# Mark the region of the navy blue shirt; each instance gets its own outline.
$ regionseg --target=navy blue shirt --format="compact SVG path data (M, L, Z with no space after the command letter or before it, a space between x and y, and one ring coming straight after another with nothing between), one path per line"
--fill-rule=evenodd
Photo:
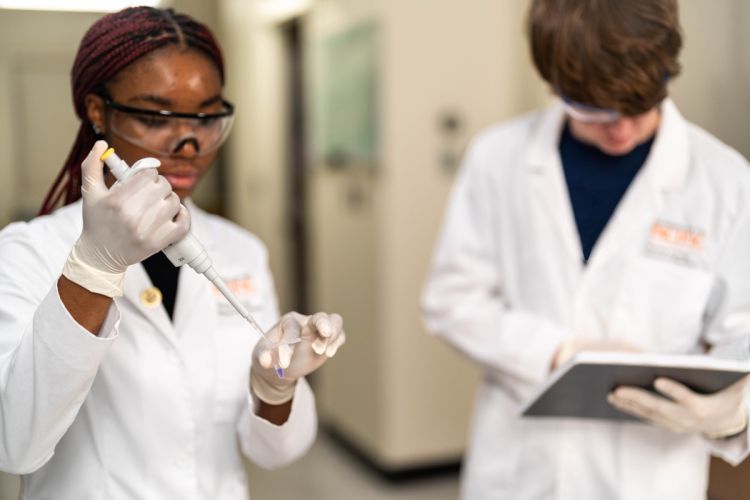
M561 137L559 147L562 164L582 248L584 261L587 261L597 240L634 177L645 162L654 141L654 137L636 147L629 153L617 156L608 155L594 146L581 142L572 135L568 124L566 124Z

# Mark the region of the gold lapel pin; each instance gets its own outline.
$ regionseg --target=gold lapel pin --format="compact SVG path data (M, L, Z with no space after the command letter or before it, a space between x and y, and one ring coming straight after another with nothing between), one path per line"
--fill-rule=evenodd
M140 295L140 299L142 303L145 307L150 309L158 307L162 302L162 292L156 287L152 286L143 290Z

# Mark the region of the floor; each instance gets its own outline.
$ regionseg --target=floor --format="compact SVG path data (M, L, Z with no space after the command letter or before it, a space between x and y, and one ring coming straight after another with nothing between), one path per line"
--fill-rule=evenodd
M321 432L316 442L308 454L296 463L277 471L266 471L250 465L249 470L252 500L449 500L458 499L457 474L451 473L441 476L391 483L383 479L364 465L325 434ZM711 500L736 500L750 498L750 488L746 479L750 473L750 459L734 469L714 458L711 473L713 479L708 495ZM0 500L16 499L18 484L17 478L0 472Z
M297 462L283 469L276 471L266 471L250 465L249 470L252 500L455 500L458 496L457 474L451 473L442 476L419 479L405 480L395 484L385 480L364 465L325 434L321 432L316 442L308 454ZM16 499L17 481L15 477L0 473L0 500Z
M454 500L458 498L458 475L452 472L442 476L404 480L397 483L390 483L367 467L322 432L310 452L299 461L279 471L266 471L253 466L249 467L251 494L253 500L416 500Z

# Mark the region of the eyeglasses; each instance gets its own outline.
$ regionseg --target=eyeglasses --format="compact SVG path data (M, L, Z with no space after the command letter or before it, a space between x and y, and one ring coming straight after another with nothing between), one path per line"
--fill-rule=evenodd
M222 108L219 112L205 113L185 113L163 110L144 109L117 103L106 97L103 97L105 104L111 112L108 116L108 128L116 135L136 146L157 155L168 156L180 151L186 144L192 144L199 156L208 154L219 148L227 138L234 119L234 106L226 100L221 100Z
M610 124L619 120L622 116L617 110L600 108L573 101L563 94L559 93L562 100L564 108L569 117L581 122L592 124Z

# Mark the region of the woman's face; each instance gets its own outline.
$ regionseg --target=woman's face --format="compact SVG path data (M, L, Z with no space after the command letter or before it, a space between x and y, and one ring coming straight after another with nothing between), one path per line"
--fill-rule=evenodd
M205 131L214 124L184 118L180 119L135 114L116 109L115 105L156 111L163 110L181 113L218 113L222 111L221 79L215 64L198 50L171 46L156 50L131 64L115 76L107 85L108 98L115 104L108 106L100 96L89 95L86 102L89 117L101 130L110 146L114 147L118 155L130 165L145 157L156 157L162 162L159 171L171 184L175 193L181 198L190 196L198 182L211 166L217 155L216 149L206 153Z

